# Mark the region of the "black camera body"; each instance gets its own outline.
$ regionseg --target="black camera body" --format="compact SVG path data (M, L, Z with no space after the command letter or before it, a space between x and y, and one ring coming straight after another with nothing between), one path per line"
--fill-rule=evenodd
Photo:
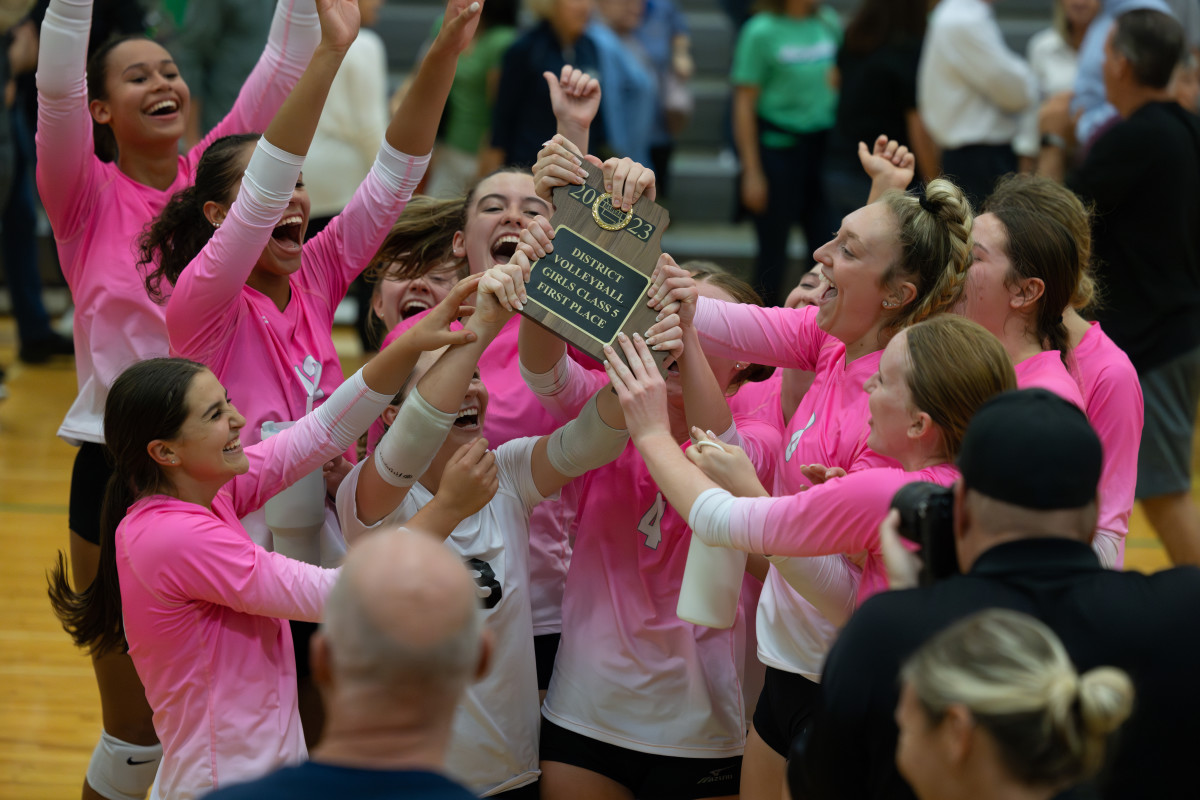
M899 534L919 546L917 553L922 561L920 585L925 586L960 572L955 545L953 523L953 489L922 481L907 484L897 491L890 505L900 512Z

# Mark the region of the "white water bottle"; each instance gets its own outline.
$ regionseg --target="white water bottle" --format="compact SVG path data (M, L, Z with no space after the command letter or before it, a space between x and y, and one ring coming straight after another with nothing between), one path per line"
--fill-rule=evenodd
M302 477L290 486L269 499L265 506L265 521L272 534L275 551L293 559L317 565L321 565L321 532L325 519L325 487L322 469L318 468ZM262 424L261 438L264 440L295 423L266 421Z
M745 552L728 548L708 546L693 533L691 540L677 608L677 615L685 621L712 628L729 629L736 620L742 583L747 557Z

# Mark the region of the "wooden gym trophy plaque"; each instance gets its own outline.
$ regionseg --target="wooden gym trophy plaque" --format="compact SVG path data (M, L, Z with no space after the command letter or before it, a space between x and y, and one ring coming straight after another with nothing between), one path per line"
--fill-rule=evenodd
M661 235L669 223L669 212L642 196L628 213L613 208L610 195L604 191L602 170L587 161L583 162L588 174L585 184L561 186L553 190L556 211L550 221L555 230L552 252L533 264L526 288L528 302L521 313L597 360L604 361L603 346L615 343L618 332L644 334L654 323L658 313L645 304L651 276L661 253ZM661 371L667 353L654 352Z

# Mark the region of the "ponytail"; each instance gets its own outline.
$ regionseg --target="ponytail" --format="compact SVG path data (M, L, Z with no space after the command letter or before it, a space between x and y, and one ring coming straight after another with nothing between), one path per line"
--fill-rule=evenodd
M138 238L138 268L144 273L147 293L157 303L164 303L170 292L162 284L173 287L185 268L196 258L212 236L215 229L204 213L204 205L210 201L231 205L235 196L235 189L244 174L246 146L260 139L259 134L237 134L220 138L211 144L198 162L194 184L176 193L161 212Z
M882 281L885 287L902 280L911 281L916 287L916 297L893 314L885 329L892 333L951 309L958 303L967 270L971 264L973 215L970 203L961 189L948 180L940 178L930 182L921 195L891 190L881 199L895 216L898 225L901 255L889 268Z
M100 518L100 560L96 577L88 587L76 592L69 583L66 558L61 551L50 575L48 593L52 607L62 626L78 646L87 649L90 655L97 657L116 652L126 652L128 648L124 632L122 607L115 552L115 531L135 497L128 482L117 469L110 477L106 487Z

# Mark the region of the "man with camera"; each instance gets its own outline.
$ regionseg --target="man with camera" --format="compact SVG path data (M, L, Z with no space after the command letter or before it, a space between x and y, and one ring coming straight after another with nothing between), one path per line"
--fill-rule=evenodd
M885 593L869 600L850 620L827 659L822 684L823 704L804 740L798 741L788 770L793 798L913 798L912 792L893 766L897 735L893 714L898 700L900 663L924 641L958 619L988 607L1010 608L1038 617L1058 634L1081 671L1106 663L1126 670L1135 681L1137 704L1100 784L1102 798L1195 796L1193 761L1200 734L1200 641L1193 619L1200 606L1200 569L1184 567L1149 576L1104 570L1089 546L1097 520L1096 490L1101 468L1101 445L1080 409L1041 389L1007 392L984 405L968 427L958 461L963 478L953 489L952 540L962 572L919 588ZM937 547L938 531L925 531L925 547ZM900 514L892 513L884 526L895 526Z

